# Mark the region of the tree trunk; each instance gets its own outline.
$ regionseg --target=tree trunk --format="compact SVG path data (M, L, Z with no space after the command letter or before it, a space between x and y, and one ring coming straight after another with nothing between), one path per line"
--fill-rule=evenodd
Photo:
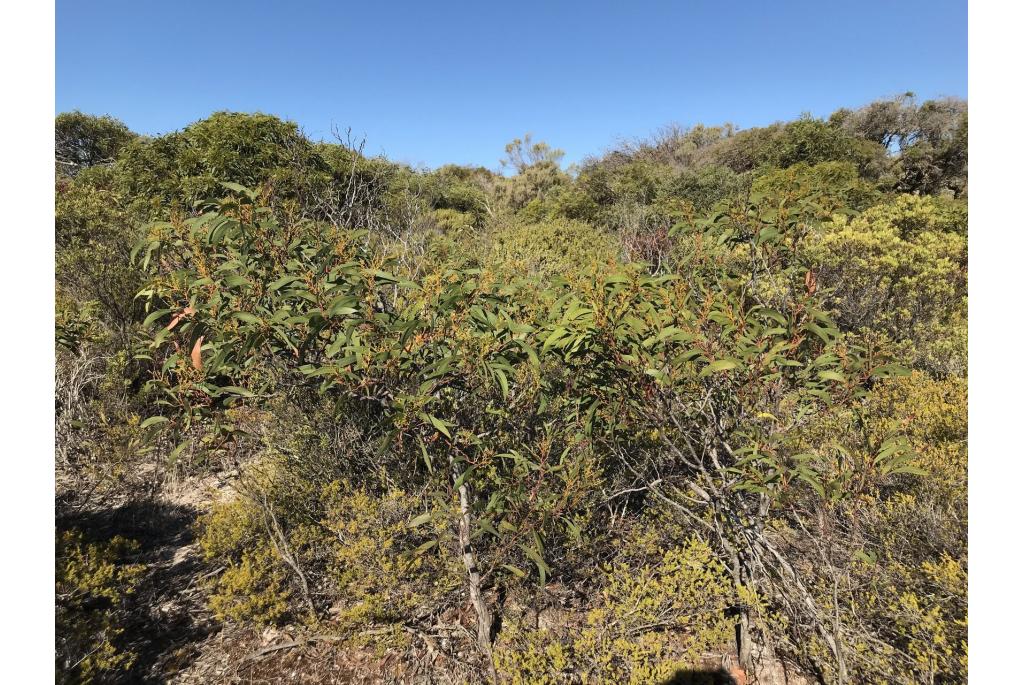
M750 636L750 623L749 612L746 606L741 605L735 626L737 657L740 668L746 677L753 673L752 646ZM715 516L715 527L721 542L729 555L730 563L729 567L736 591L744 584L744 568L739 550L727 539L719 518Z
M739 621L737 625L737 638L738 644L737 648L739 665L745 675L749 675L753 673L753 666L752 649L750 637L749 615L745 607L739 617Z
M480 577L471 540L470 492L464 481L458 488L460 502L459 539L464 564L468 574L470 597L477 615L477 635L478 645L487 662L492 681L497 683L497 676L491 646L492 619L485 600L482 595ZM458 483L461 475L455 463L454 458L450 456L449 461L452 471L453 482Z

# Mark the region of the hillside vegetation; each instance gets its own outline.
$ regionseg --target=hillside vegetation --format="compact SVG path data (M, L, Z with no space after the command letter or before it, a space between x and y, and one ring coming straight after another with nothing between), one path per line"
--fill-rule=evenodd
M507 145L502 172L452 165L424 171L366 155L358 141L316 142L275 116L221 112L164 137L138 136L114 119L69 112L56 117L56 199L57 665L59 682L253 682L648 683L763 682L781 669L819 683L965 683L967 670L967 106L960 100L917 102L909 95L747 131L725 126L670 127L565 169L560 151L527 135Z

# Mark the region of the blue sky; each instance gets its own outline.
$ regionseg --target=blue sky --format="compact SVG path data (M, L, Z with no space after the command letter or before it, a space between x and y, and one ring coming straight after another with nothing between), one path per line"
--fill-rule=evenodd
M76 110L118 117L139 133L156 134L179 129L218 110L262 111L296 121L311 138L330 137L333 125L367 136L368 149L407 163L434 167L450 162L496 167L506 142L526 132L565 150L567 163L604 150L621 139L647 135L663 125L732 122L744 128L810 113L823 117L835 109L910 90L922 99L944 95L967 96L967 2L940 0L803 1L549 2L462 2L194 1L56 0L56 111Z

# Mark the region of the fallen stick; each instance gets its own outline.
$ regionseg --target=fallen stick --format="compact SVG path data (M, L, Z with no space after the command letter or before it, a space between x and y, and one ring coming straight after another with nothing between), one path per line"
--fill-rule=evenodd
M310 643L319 642L338 642L343 639L339 637L324 635L315 635L303 639L284 642L262 648L244 658L243 662L259 659L275 652L303 646Z

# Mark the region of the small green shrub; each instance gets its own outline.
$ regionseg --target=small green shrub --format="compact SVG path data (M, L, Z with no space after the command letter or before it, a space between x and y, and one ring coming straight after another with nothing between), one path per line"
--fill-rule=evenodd
M497 667L513 683L623 683L638 684L668 681L676 671L696 664L703 651L727 644L733 628L725 613L735 596L725 570L707 544L693 537L681 546L664 551L659 561L636 564L617 562L602 569L600 599L578 625L567 625L554 630L532 630L520 623L509 626L495 655Z
M271 543L260 512L254 502L243 497L216 504L198 523L201 532L200 544L205 560L225 566L224 571L211 579L209 605L218 618L265 624L276 623L289 614L292 591L287 570Z
M496 230L492 235L490 252L485 261L500 279L515 279L521 277L534 277L544 282L556 277L573 280L606 270L617 262L618 251L615 239L602 230L581 222L569 220L553 220L530 224L511 223Z
M119 645L124 629L126 599L134 592L145 569L145 565L127 563L127 559L138 549L137 543L119 536L104 542L87 542L82 533L73 529L56 533L56 651L57 683L86 682L130 668L137 655Z

